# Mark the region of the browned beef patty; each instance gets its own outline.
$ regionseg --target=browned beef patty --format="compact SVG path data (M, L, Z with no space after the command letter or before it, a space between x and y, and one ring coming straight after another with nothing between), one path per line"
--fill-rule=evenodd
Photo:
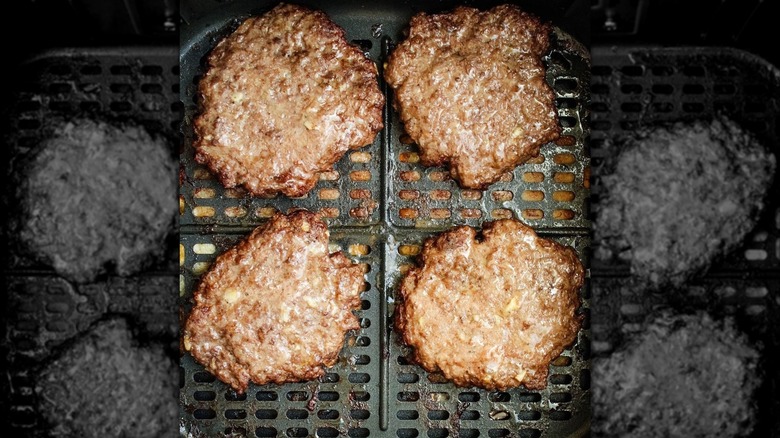
M115 273L125 276L138 273L160 259L165 249L164 241L172 230L177 211L175 198L177 167L170 144L164 138L152 136L141 126L112 124L84 119L77 119L56 126L51 135L43 141L21 177L16 190L21 212L14 220L15 233L23 252L54 268L56 272L70 280L82 283L92 282L102 273Z
M582 319L577 313L580 303L579 293L584 281L584 269L574 249L539 237L531 228L516 220L501 220L484 224L481 241L472 227L460 226L425 241L420 267L411 269L402 281L399 304L395 316L395 325L405 343L414 348L414 360L429 372L441 371L445 377L462 386L476 385L488 389L504 389L523 385L532 390L545 388L549 363L575 341Z
M762 381L759 365L759 351L746 336L736 328L732 319L717 321L702 312L689 315L680 315L665 311L648 318L641 331L608 357L600 357L593 360L592 378L593 384L593 412L592 431L596 437L698 438L751 436L757 420L756 393Z
M135 340L126 320L119 318L113 318L97 324L50 362L37 374L35 390L38 410L49 428L47 437L90 437L168 438L177 436L178 388L178 368L160 345L141 345Z
M330 170L346 151L370 144L381 129L384 97L378 87L376 65L356 47L347 42L344 31L323 13L298 6L282 4L263 15L247 19L236 31L218 43L208 58L208 70L199 83L202 113L194 120L196 160L211 169L227 188L242 185L252 194L260 196L282 193L289 196L302 196L313 188L320 172Z
M756 224L775 173L776 159L755 137L727 117L707 121L683 122L644 129L623 140L622 149L602 170L601 183L602 190L596 212L595 229L596 257L608 260L614 257L630 262L631 273L655 290L669 285L679 287L696 274L708 268L713 261L737 248Z
M347 331L359 328L358 318L351 312L360 306L360 295L364 283L362 267L351 262L340 252L328 254L329 234L326 225L316 214L301 210L286 215L278 214L250 234L248 238L219 256L202 279L194 295L195 305L185 325L183 345L211 373L240 392L244 392L250 380L257 384L278 383L311 380L323 375L325 367L335 365Z
M558 138L560 133L553 91L545 79L545 69L541 57L549 50L551 26L512 5L502 5L484 12L462 6L447 14L433 14L419 13L412 18L407 39L401 42L390 55L384 77L395 90L394 102L409 135L419 145L421 162L428 167L449 163L452 176L465 188L483 188L499 179L502 174L538 155L541 145Z

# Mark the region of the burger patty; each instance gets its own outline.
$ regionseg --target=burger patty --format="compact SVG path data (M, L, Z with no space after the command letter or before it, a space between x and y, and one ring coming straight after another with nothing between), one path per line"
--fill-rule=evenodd
M500 220L483 225L482 239L477 241L476 230L467 226L460 226L426 240L421 256L421 265L409 271L401 282L400 301L395 314L395 326L405 343L414 348L412 360L431 372L441 371L446 378L461 386L475 385L492 390L503 390L523 384L530 390L546 388L549 362L575 341L582 319L577 313L580 303L579 291L584 281L584 269L574 249L539 237L531 228L516 220Z
M754 393L762 383L758 369L759 353L746 336L738 331L731 320L716 321L703 312L691 315L676 315L669 312L663 312L647 320L643 329L612 355L604 358L594 358L592 363L593 401L592 429L594 436L615 437L672 437L689 438L750 436L756 422Z
M24 252L51 266L63 277L79 283L93 282L99 275L113 271L124 276L139 272L157 260L165 251L164 239L172 231L177 211L175 194L176 187L177 164L173 158L171 146L162 138L154 137L140 126L116 125L84 119L78 119L57 126L50 137L44 140L24 171L16 190L20 211L15 220L16 237Z
M360 294L364 286L363 268L351 262L340 252L329 254L327 225L315 214L299 209L288 216L278 214L250 234L248 238L219 256L202 279L194 295L195 306L185 324L183 345L211 373L240 392L245 392L250 380L257 384L296 382L314 379L324 374L324 368L335 365L347 331L359 329L358 318L351 312L360 308Z
M302 196L313 188L320 172L330 170L346 151L370 144L383 126L382 117L384 97L378 87L376 65L345 39L345 32L322 12L282 3L264 15L247 19L230 35L219 42L209 56L207 70L199 85L201 112L194 121L196 161L210 168L227 188L242 185L255 196L267 196L280 192L290 197Z
M151 347L137 345L125 319L114 318L97 324L54 360L47 364L37 376L35 391L39 413L50 428L48 437L108 437L169 438L177 435L178 391L178 368L159 345Z
M675 124L645 129L624 141L623 148L612 164L605 168L600 185L603 191L596 210L595 231L596 256L602 259L618 258L631 262L631 273L657 288L667 285L680 286L695 274L707 268L716 258L737 248L755 225L764 206L764 198L772 183L776 160L754 137L726 118Z
M419 145L421 162L428 167L449 163L451 175L465 188L481 189L498 180L502 174L538 155L542 145L560 136L554 92L545 80L545 69L541 57L549 51L551 26L513 5L502 5L484 12L469 7L458 7L452 13L440 14L419 13L412 18L407 38L398 45L389 57L384 75L389 85L395 89L394 103L409 135Z

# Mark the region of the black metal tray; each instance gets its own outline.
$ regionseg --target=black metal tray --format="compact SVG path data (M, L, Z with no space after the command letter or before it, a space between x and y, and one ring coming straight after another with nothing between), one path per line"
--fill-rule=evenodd
M181 89L185 112L182 186L180 196L182 233L181 302L186 314L199 276L214 258L274 212L299 207L321 212L330 226L332 249L341 249L353 260L370 265L362 309L358 313L362 328L350 336L337 364L319 381L282 385L251 386L241 397L213 378L187 354L181 360L184 376L180 392L182 434L190 436L271 436L430 437L581 436L587 433L590 418L589 331L587 319L575 345L553 363L547 389L539 392L516 388L506 392L491 392L474 388L459 388L406 362L407 350L398 343L390 324L399 276L413 261L425 237L456 224L479 226L485 221L511 216L523 219L544 235L576 247L585 263L589 226L587 208L589 159L586 148L590 69L588 52L561 30L555 29L556 41L552 54L546 58L549 83L553 86L566 140L542 147L542 158L519 167L485 192L460 190L443 168L425 168L415 161L416 146L403 143L403 128L390 103L392 93L380 78L380 86L388 99L385 111L385 127L372 145L348 154L335 166L335 172L325 174L307 197L292 200L281 196L271 199L249 198L240 190L225 190L204 168L193 163L191 120L198 110L195 95L199 76L203 73L204 57L218 40L235 28L246 17L269 10L276 3L241 1L223 4L199 1L197 13L184 6L181 51ZM325 11L380 69L390 50L399 41L411 15L418 10L435 12L451 8L455 3L419 5L343 1L331 4L304 2ZM583 289L583 312L588 315L588 286Z
M1 276L4 293L2 297L2 390L5 436L45 436L45 430L35 406L33 371L97 320L108 314L120 314L128 317L144 339L173 345L178 335L175 256L154 266L146 273L127 278L107 276L92 284L74 285L57 276L54 271L16 252L7 246ZM9 69L15 87L3 104L4 118L3 130L4 175L13 183L20 157L34 150L57 123L75 116L94 117L105 120L133 121L156 133L169 137L175 146L182 117L178 79L178 50L174 47L148 47L75 48L55 49L38 54L13 69ZM12 200L4 198L5 215L15 214ZM168 242L173 255L177 236L173 234Z
M703 119L722 112L753 132L780 158L780 70L758 57L736 49L693 47L685 48L593 47L591 152L593 164L592 210L597 212L601 190L600 173L605 158L615 154L613 139L628 135L638 127L673 121ZM767 198L768 202L756 228L748 235L742 247L718 261L705 274L693 279L686 292L666 291L662 294L640 293L629 274L629 265L613 260L591 260L593 294L592 307L593 350L596 355L609 352L627 335L641 329L641 322L659 307L670 307L682 310L704 309L716 316L732 316L753 341L763 345L765 353L780 348L780 179L777 175ZM780 437L780 421L776 414L780 409L780 365L773 355L764 354L763 366L767 380L759 395L759 424L752 437Z

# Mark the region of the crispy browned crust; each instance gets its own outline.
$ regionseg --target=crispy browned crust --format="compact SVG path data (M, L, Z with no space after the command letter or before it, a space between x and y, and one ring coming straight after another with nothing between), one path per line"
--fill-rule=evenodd
M538 237L533 230L517 220L500 220L484 224L481 242L472 227L460 226L426 240L421 256L420 266L409 271L402 281L400 291L400 302L395 312L395 327L404 342L413 348L412 360L430 372L439 372L458 386L477 386L492 390L503 390L521 385L533 390L546 388L549 363L575 342L583 317L576 312L580 305L579 293L584 281L584 268L572 248Z
M514 5L501 5L484 12L469 7L459 7L449 14L433 14L419 13L412 18L408 38L399 44L389 57L383 77L395 90L394 105L398 110L407 132L419 146L421 162L428 167L449 164L452 176L465 188L481 189L498 180L502 174L538 155L542 145L560 136L554 92L546 82L545 70L541 57L549 51L551 26Z
M322 376L325 368L335 365L347 331L359 329L358 318L351 312L360 308L360 294L364 285L363 270L340 253L328 254L329 234L326 225L316 214L299 209L288 216L278 214L252 232L250 236L218 257L204 276L194 294L195 305L185 325L183 338L184 348L211 373L240 392L245 392L250 380L256 384L283 383L310 380Z
M208 69L199 84L201 112L194 121L196 161L207 166L226 187L244 186L253 195L266 196L279 192L292 197L304 195L315 186L319 172L330 170L347 150L370 145L381 128L384 97L378 87L376 65L346 40L344 30L330 20L325 13L294 5L282 4L263 15L247 19L235 32L218 43L208 58Z

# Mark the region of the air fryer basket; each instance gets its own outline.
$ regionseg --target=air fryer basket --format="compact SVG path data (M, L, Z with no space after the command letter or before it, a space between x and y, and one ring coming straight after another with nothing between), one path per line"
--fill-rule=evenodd
M544 236L574 246L587 266L588 229L589 159L585 147L590 69L588 52L558 29L554 51L546 59L549 83L553 86L565 137L556 144L544 145L541 157L514 170L484 192L460 190L444 168L425 168L417 162L417 147L408 143L398 116L391 106L392 92L380 78L380 85L388 99L385 111L385 127L372 145L349 153L335 165L335 171L322 174L316 187L305 198L250 198L241 190L223 188L207 170L193 162L191 120L197 113L196 89L206 56L215 43L248 16L268 10L273 5L234 1L212 10L182 27L181 84L185 115L182 186L180 196L182 233L181 304L186 316L198 278L214 258L276 212L301 207L320 212L329 224L332 250L340 249L356 262L368 264L362 310L357 312L362 328L348 337L338 363L319 381L281 385L251 386L241 397L208 373L187 354L182 357L181 416L182 434L191 436L324 437L428 437L582 436L588 432L590 412L589 370L590 334L588 317L575 344L553 362L546 390L530 392L521 387L504 392L491 392L475 388L458 388L406 361L407 351L392 332L391 321L398 279L414 261L425 238L457 224L479 226L485 221L514 216L528 222ZM321 6L380 69L414 12L410 6L343 1ZM588 316L588 286L582 289L583 313Z
M703 119L723 113L754 133L780 158L780 70L749 53L727 48L632 48L596 47L593 51L591 155L594 167L592 205L594 213L599 207L599 195L602 190L599 177L605 158L614 155L616 146L611 140L631 133L638 127L673 121ZM780 344L780 178L776 177L767 199L767 204L756 228L746 239L742 247L718 262L705 274L693 280L689 291L681 293L646 294L633 287L628 264L594 259L591 264L593 296L593 350L596 355L610 351L627 335L641 329L641 322L658 307L669 306L682 310L705 309L716 316L732 316L753 341L763 345L765 352L776 351ZM780 423L776 415L780 410L780 400L777 395L780 384L780 364L765 353L763 365L767 380L758 395L759 425L753 437L780 437Z
M33 371L105 314L120 314L128 317L144 339L172 343L178 334L178 303L172 292L176 288L175 261L162 262L144 274L126 278L110 276L92 284L74 285L59 277L50 269L12 249L7 249L7 264L3 268L2 282L6 293L3 306L4 338L2 342L5 367L2 386L9 412L7 436L45 436L45 427L35 407ZM132 121L146 127L149 131L167 136L174 146L182 115L177 79L179 75L176 48L160 47L118 47L114 48L93 48L56 49L39 54L12 71L16 88L7 106L4 153L9 157L8 175L12 182L23 168L22 157L35 150L56 124L78 115L112 121ZM13 216L14 201L7 198Z

